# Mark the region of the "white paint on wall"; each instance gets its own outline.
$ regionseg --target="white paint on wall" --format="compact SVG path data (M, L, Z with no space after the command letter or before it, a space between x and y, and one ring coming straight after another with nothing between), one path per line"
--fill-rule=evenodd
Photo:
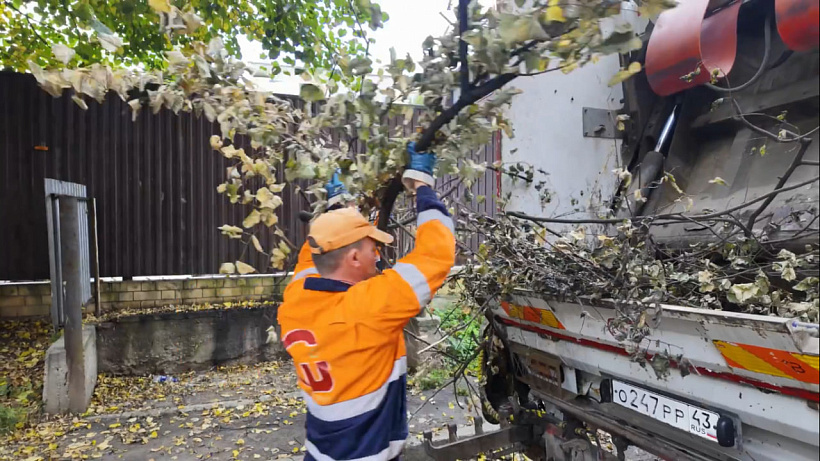
M616 179L612 170L620 167L619 152L621 142L611 139L583 137L583 107L613 110L622 108L622 90L620 85L609 87L606 82L619 70L618 56L608 56L599 61L566 74L558 72L520 79L512 83L524 92L515 97L507 113L514 128L513 139L505 138L502 143L502 158L505 163L524 162L547 172L546 176L536 172L535 182L544 180L552 196L552 201L542 207L538 192L532 187L525 187L521 180L514 184L505 176L502 182L502 194L512 193L507 209L538 216L578 218L592 214L607 202L616 186Z
M536 76L516 79L512 85L524 91L515 97L507 114L514 128L514 138L504 138L502 144L502 157L504 162L524 162L547 172L546 176L536 172L534 183L544 180L552 198L550 203L542 205L538 192L532 187L524 187L522 180L515 184L505 175L502 181L502 194L512 193L506 209L524 212L533 216L565 217L573 219L596 217L607 210L607 204L616 190L617 180L612 170L622 167L620 155L621 140L583 137L583 111L584 107L611 110L622 109L622 85L608 86L608 81L620 68L618 55L610 55L565 75L559 71ZM617 23L629 22L635 31L644 31L648 23L646 18L638 16L636 3L629 1L623 2L620 16L602 21L602 30L606 36ZM557 231L562 226L553 226Z

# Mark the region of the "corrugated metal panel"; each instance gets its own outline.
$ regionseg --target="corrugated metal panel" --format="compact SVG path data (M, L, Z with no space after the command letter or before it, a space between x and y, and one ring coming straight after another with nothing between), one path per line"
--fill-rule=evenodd
M241 259L258 267L267 267L266 257L253 251L247 251L241 242L220 236L219 225L240 223L251 208L232 204L216 191L230 162L210 148L209 137L219 132L217 126L191 114L175 115L165 109L156 115L144 110L133 123L130 108L116 96L108 97L104 104L89 103L89 110L83 111L67 97L54 98L38 88L32 76L0 71L0 238L1 242L14 242L0 252L0 280L28 280L49 278L46 215L41 205L44 201L44 177L86 185L89 196L97 199L101 275L126 277L158 275L214 274L222 262ZM288 186L283 195L284 204L279 210L280 225L292 242L300 246L307 229L298 218L298 212L308 207L303 197ZM473 194L489 197L481 211L495 212L495 182L489 172L488 179L473 187ZM272 241L270 232L259 232L258 237L265 247ZM247 139L236 139L236 146L251 150ZM493 146L484 148L484 157L493 162ZM303 108L301 101L294 101L295 108ZM414 116L413 125L405 129L414 129L418 120Z
M81 299L83 303L91 299L91 282L88 207L86 186L79 184L66 182L45 178L45 206L47 221L50 274L52 299L51 306L52 318L56 328L64 324L65 315L63 307L62 270L62 259L58 241L62 229L58 222L59 210L58 202L61 198L66 196L84 199L78 201L76 209L78 225L80 263L80 279L88 282L81 285Z

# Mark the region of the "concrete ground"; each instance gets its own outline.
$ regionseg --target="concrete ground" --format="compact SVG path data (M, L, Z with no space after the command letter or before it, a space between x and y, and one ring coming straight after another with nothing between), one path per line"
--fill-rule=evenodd
M101 375L89 413L80 417L52 418L0 440L0 460L98 459L135 461L158 460L252 460L299 459L303 458L305 407L300 398L290 363L269 362L264 364L223 368L203 373L191 373L181 376L173 383L155 383L150 377L120 378ZM440 437L446 437L446 424L455 423L469 434L475 409L466 404L466 397L458 397L464 408L459 408L453 388L449 387L432 397L433 391L413 392L408 397L408 408L412 416L406 458L410 461L426 459L420 446L423 430L433 430ZM655 459L635 457L635 461Z

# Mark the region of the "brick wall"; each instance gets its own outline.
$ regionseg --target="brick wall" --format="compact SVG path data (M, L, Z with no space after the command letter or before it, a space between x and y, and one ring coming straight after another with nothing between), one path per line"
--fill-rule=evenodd
M145 307L159 307L172 304L193 304L230 302L245 300L264 300L277 299L287 282L273 276L198 278L182 280L103 282L101 288L101 302L104 311L121 308ZM43 282L6 285L0 285L0 317L16 317L50 315L51 289L50 282Z
M0 317L11 317L44 315L49 315L51 302L51 291L49 282L40 283L7 285L0 285Z

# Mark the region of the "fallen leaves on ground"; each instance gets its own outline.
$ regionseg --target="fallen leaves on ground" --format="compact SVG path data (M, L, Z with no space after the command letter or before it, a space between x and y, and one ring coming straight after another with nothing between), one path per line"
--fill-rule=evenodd
M128 452L131 446L149 445L151 453L182 459L260 459L253 455L270 459L280 450L259 442L283 428L294 425L294 418L301 418L306 412L304 403L299 397L295 377L289 364L267 362L254 365L221 366L206 372L192 372L175 376L176 382L159 383L149 376L124 377L101 374L88 412L79 417L44 416L37 424L15 430L12 434L0 438L0 460L96 459ZM303 443L297 440L298 449Z
M45 320L0 320L0 436L9 429L22 429L29 420L37 417L42 399L45 353L52 341L52 328Z

